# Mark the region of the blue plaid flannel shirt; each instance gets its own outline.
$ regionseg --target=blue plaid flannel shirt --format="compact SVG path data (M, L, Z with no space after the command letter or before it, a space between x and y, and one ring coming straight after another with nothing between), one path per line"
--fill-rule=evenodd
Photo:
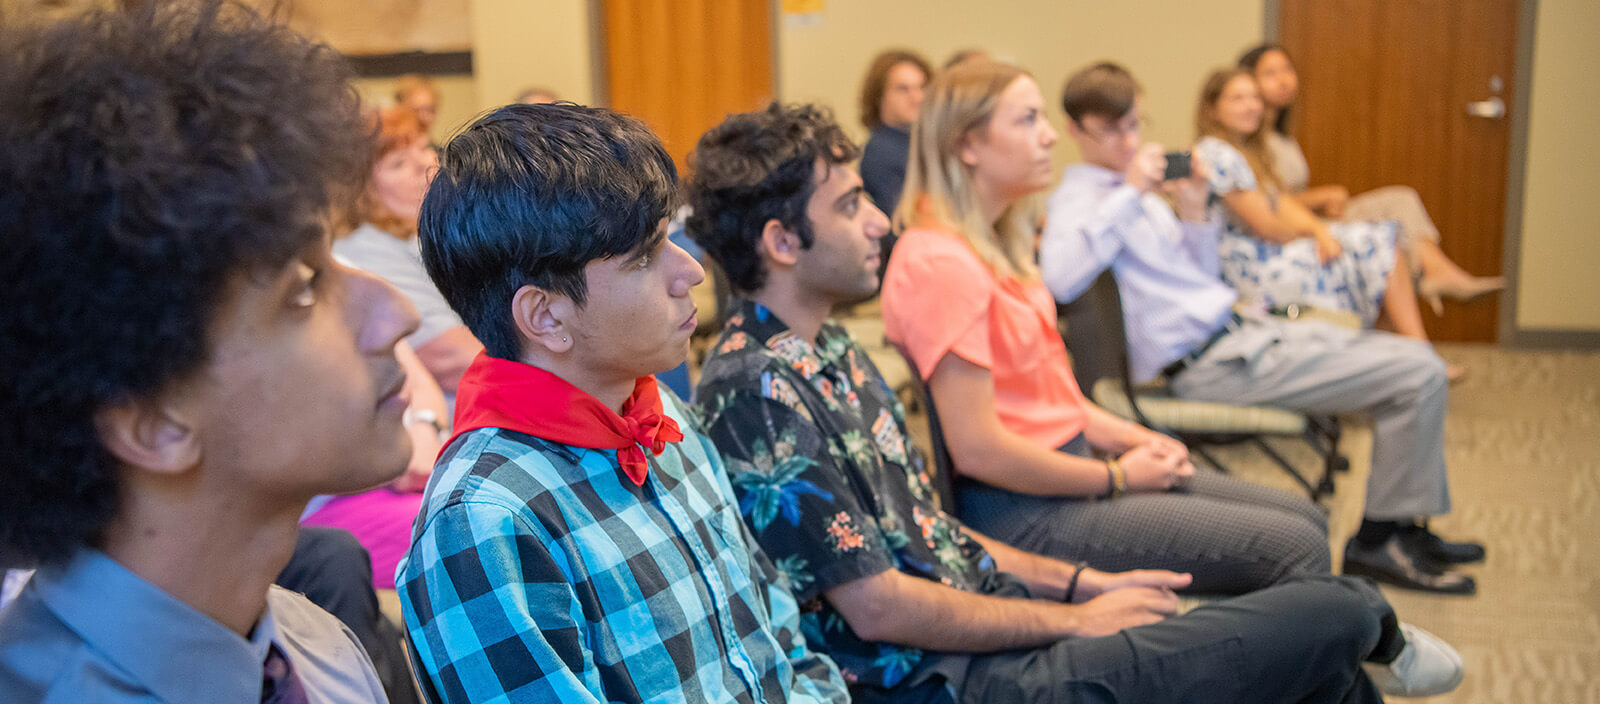
M798 608L784 581L745 528L718 453L679 401L663 389L664 411L678 422L686 437L652 460L646 483L637 487L618 469L615 450L593 450L558 444L504 429L482 429L462 435L439 458L407 556L399 563L396 580L410 642L435 690L448 702L846 702L849 695L833 661L808 649L799 630Z

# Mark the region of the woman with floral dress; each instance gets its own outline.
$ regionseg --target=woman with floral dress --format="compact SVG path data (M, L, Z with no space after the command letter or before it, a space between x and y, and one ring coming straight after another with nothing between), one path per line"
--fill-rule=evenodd
M1393 222L1325 222L1292 197L1286 197L1271 162L1263 133L1263 105L1257 84L1249 71L1235 68L1215 71L1203 86L1196 124L1201 138L1195 148L1212 170L1213 214L1224 226L1219 244L1222 278L1240 292L1242 300L1292 317L1303 307L1352 313L1361 327L1382 327L1415 339L1426 339L1405 253L1395 248L1397 225Z
M1272 167L1281 179L1284 189L1315 213L1331 220L1392 220L1401 225L1397 244L1408 253L1419 298L1428 302L1436 314L1443 315L1442 297L1465 301L1504 289L1503 276L1475 277L1446 255L1440 245L1441 233L1429 215L1417 191L1409 186L1389 185L1353 195L1345 186L1334 184L1310 186L1311 172L1305 154L1289 129L1290 113L1298 93L1298 77L1294 64L1281 46L1263 43L1242 54L1238 65L1251 71L1260 86L1265 112L1265 140L1272 157Z

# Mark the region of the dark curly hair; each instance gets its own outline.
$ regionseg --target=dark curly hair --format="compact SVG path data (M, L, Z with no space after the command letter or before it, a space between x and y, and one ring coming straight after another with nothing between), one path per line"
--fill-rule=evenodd
M492 357L517 360L523 346L511 312L514 293L527 284L562 294L581 306L588 300L584 267L592 261L649 250L665 236L661 223L678 201L677 169L659 139L639 120L605 109L568 104L514 104L498 108L475 120L447 144L420 213L419 236L423 262L438 290Z
M96 545L118 509L119 471L97 436L93 415L109 403L150 397L194 376L208 360L212 323L239 277L277 270L325 234L325 221L335 198L349 197L345 184L359 184L370 142L345 63L334 51L264 19L246 6L214 0L202 3L140 3L140 9L93 12L47 26L0 28L0 264L0 456L0 566L63 562L84 545Z
M859 150L834 121L828 109L813 105L782 105L774 102L766 110L732 115L702 136L690 157L692 175L688 200L693 209L686 231L719 264L734 290L748 294L764 287L766 274L757 245L766 222L776 219L799 236L802 246L809 249L815 239L805 209L815 189L815 164L820 159L829 164L844 164L856 160Z

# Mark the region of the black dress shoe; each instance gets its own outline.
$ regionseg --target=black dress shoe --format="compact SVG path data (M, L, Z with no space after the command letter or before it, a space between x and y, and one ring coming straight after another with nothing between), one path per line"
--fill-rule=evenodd
M1421 554L1438 563L1447 564L1462 564L1480 562L1485 559L1486 551L1480 542L1457 542L1447 541L1434 534L1425 524L1401 529L1402 538L1407 544L1408 550L1414 554Z
M1396 532L1383 542L1375 546L1365 546L1353 539L1346 546L1343 573L1349 575L1365 576L1381 582L1404 588L1441 593L1468 595L1475 593L1475 581L1471 576L1447 569L1421 554L1409 549L1400 533Z

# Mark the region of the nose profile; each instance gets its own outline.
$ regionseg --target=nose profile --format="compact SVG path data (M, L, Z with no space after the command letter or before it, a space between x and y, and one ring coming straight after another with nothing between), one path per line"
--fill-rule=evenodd
M866 207L870 208L868 220L866 224L865 231L869 239L876 241L880 239L888 233L890 226L890 222L886 213L868 199L864 199Z
M667 254L678 257L687 262L688 267L683 274L675 279L671 292L673 296L678 297L686 296L692 288L703 282L705 278L705 270L696 259L676 244L669 241L667 245Z
M367 354L391 353L399 341L417 330L420 324L420 316L416 308L395 288L377 276L362 270L346 267L349 295L348 312L360 351Z

